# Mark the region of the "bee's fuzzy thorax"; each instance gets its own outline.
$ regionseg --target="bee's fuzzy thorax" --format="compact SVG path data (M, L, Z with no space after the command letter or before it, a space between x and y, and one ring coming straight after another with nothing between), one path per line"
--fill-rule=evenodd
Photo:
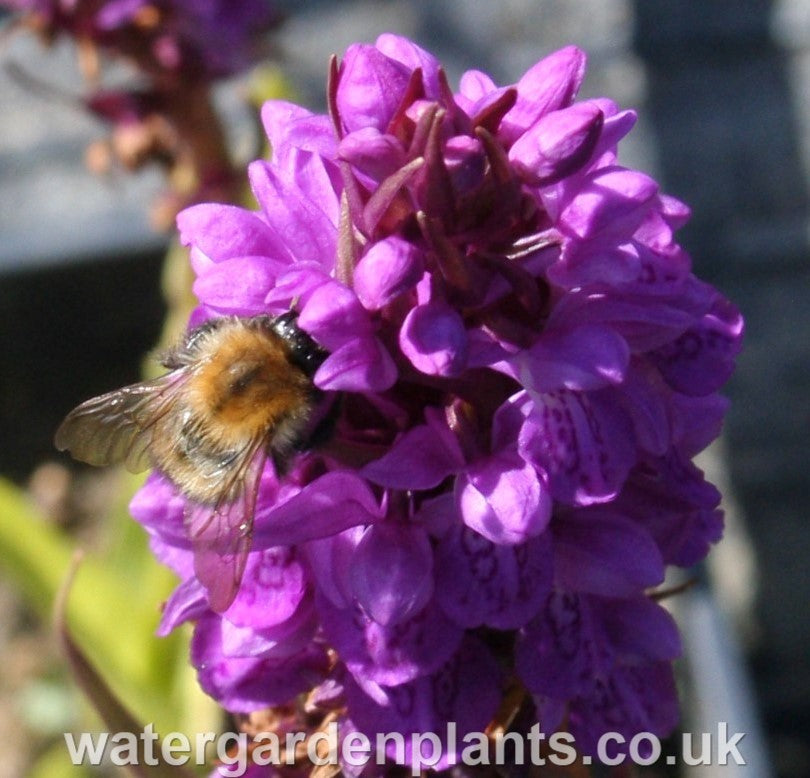
M249 326L239 320L230 320L225 325L207 335L199 349L199 361L189 381L187 397L191 412L208 429L211 437L231 442L266 434L272 435L275 428L298 419L304 420L311 408L311 383L301 370L290 362L285 342L267 328Z

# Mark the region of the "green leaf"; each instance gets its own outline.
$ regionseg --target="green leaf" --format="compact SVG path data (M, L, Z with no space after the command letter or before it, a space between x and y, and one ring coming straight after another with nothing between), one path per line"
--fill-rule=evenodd
M71 762L69 754L62 739L39 756L27 773L27 778L89 778L93 775L97 775L98 771L82 765L75 765Z
M115 692L140 719L154 722L158 731L170 731L189 716L183 707L189 701L177 691L177 667L187 663L187 636L179 633L159 639L154 634L159 618L159 607L171 590L173 582L171 573L157 564L149 553L145 534L132 519L121 519L123 544L110 549L114 564L92 556L88 557L78 577L68 610L68 618L78 640L94 664L100 668ZM75 549L72 541L61 531L44 520L16 487L0 479L0 573L10 578L40 616L48 619L57 592L67 572Z
M70 591L79 560L78 554L74 559L71 569L57 596L54 612L54 626L64 654L68 661L75 679L92 703L111 733L130 733L136 736L137 758L128 769L138 778L147 778L151 775L160 778L193 778L193 774L183 767L169 764L158 760L157 764L150 764L144 760L146 744L138 735L145 731L144 723L137 720L101 676L86 655L73 639L66 618ZM156 742L154 749L155 755L161 751Z

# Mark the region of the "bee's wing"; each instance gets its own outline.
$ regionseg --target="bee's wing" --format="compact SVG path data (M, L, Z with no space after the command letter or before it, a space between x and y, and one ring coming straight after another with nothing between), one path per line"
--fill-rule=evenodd
M179 391L188 376L186 370L177 370L156 379L131 385L88 400L69 413L56 432L55 443L58 450L68 450L75 459L98 466L122 463L132 472L139 472L150 467L148 452L156 424L171 410Z
M230 466L227 476L223 476L222 496L214 506L189 502L186 511L186 525L193 545L195 573L208 592L209 604L214 611L221 613L229 607L239 588L252 540L253 519L259 485L266 457L265 439L253 440Z

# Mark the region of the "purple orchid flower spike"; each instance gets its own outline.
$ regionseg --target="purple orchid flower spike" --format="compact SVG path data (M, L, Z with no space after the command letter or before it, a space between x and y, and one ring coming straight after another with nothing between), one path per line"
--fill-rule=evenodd
M187 619L196 622L192 656L205 690L238 714L299 700L299 726L312 728L311 710L325 711L353 733L443 731L451 720L459 729L455 746L444 737L440 768L459 762L461 737L494 722L508 689L522 689L515 727L569 728L580 753L592 755L603 731L670 733L678 718L671 664L680 651L675 623L648 594L662 582L666 565L693 565L723 533L718 494L690 460L718 434L726 403L717 393L731 373L742 336L741 315L721 294L696 278L672 232L687 219L689 209L661 192L653 178L617 164L616 146L636 118L606 99L574 101L585 71L585 54L572 46L550 54L512 85L498 86L483 72L468 71L454 94L437 59L407 39L385 34L374 44L354 45L331 71L328 117L277 100L262 109L273 155L249 170L259 210L201 204L180 214L179 225L197 274L198 321L218 315L297 312L299 324L328 354L313 380L334 409L330 435L294 455L284 473L263 478L257 497L253 542L239 592L224 613L215 612L195 574L180 498L164 478L152 477L133 501L132 511L149 531L156 554L184 579L164 613L164 631ZM411 765L417 757L409 749L388 757ZM306 690L314 707L301 713Z

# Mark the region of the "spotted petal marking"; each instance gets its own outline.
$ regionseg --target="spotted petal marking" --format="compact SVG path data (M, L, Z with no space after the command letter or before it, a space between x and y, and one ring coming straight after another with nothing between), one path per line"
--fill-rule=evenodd
M534 396L535 408L524 424L519 437L519 450L522 456L544 470L548 474L551 493L556 499L569 504L585 505L607 501L615 497L624 482L636 456L631 424L625 413L610 402L610 395L603 391L586 394L564 391Z

